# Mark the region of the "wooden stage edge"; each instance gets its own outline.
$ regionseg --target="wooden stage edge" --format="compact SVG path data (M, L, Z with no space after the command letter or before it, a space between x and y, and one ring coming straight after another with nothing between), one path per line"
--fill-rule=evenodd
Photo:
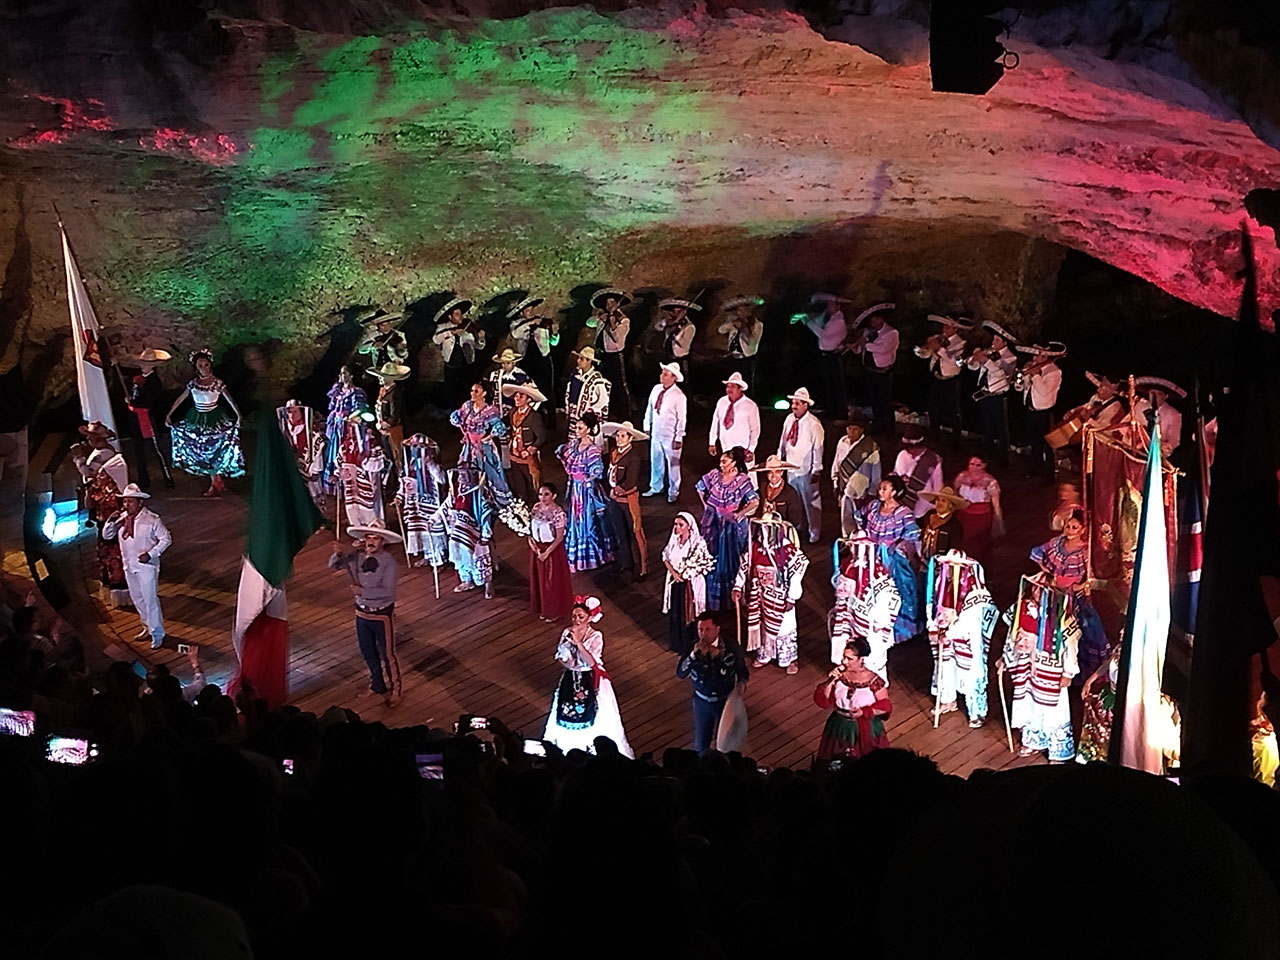
M327 531L318 532L300 553L287 589L291 641L290 702L306 711L322 712L333 704L351 708L367 720L402 726L421 724L448 726L462 713L497 717L529 738L541 738L553 689L561 671L553 656L561 627L541 621L528 610L526 542L500 525L493 544L498 563L494 599L485 601L479 590L455 595L452 567L441 568L439 601L434 598L430 568L402 571L397 617L397 644L404 681L404 700L393 709L359 695L367 689L368 673L356 649L350 591L345 578L326 567L332 543ZM175 541L162 560L160 591L169 638L160 652L133 640L140 623L132 610L109 610L97 598L94 530L86 528L53 550L77 611L86 645L116 657L166 664L184 681L191 677L186 657L177 654L177 643L196 643L209 680L224 685L236 672L231 630L247 514L249 481L231 481L232 492L219 499L203 498L204 479L180 475L172 492L153 484L151 506L166 520ZM685 481L678 506L658 497L643 500L650 572L644 581L624 586L607 573L574 575L574 591L603 599L604 658L616 689L628 738L636 754L692 745L691 683L674 677L676 657L666 650L660 554L678 509L700 512L693 482L711 464L697 440L687 445ZM831 537L839 523L827 481L823 542L805 548L811 560L799 609L800 673L789 677L774 665L753 671L746 691L750 728L746 752L766 767L809 765L828 713L812 704L813 689L829 668L826 617L831 605ZM886 727L893 745L931 756L944 772L965 775L978 768L999 769L1043 760L1020 760L1008 750L995 689L986 726L971 731L962 712L944 715L936 731L932 725L929 651L922 639L893 648L888 664L894 712ZM1009 533L995 544L987 569L989 585L1002 609L1013 600L1018 576L1029 570L1028 550L1047 538L1054 491L1038 481L1014 478L1017 467L1002 472ZM766 410L762 451L776 444L782 418ZM54 478L60 498L73 497L74 473L63 465ZM426 426L450 454L457 448L447 423ZM965 465L966 452L946 456L947 480ZM690 428L690 440L706 435L702 424ZM563 487L558 463L546 472ZM828 430L829 449L839 434Z

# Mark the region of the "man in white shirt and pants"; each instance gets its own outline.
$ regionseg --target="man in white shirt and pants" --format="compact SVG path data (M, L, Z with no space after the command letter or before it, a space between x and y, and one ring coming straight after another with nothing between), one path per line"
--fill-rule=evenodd
M1010 344L1016 344L1016 339L1000 325L988 320L981 324L993 334L990 348L975 350L967 362L968 368L978 371L978 391L975 395L984 444L988 451L988 460L1000 465L1007 465L1009 444L1008 414L1006 402L1016 365L1016 357L1010 349Z
M727 352L731 368L741 374L749 386L753 384L759 348L763 333L763 323L754 313L754 309L764 302L758 298L739 295L723 304L723 309L733 314L719 325L718 332L727 337Z
M754 465L755 451L760 435L760 413L756 403L744 395L748 387L741 373L736 371L724 382L725 394L718 401L713 414L708 441L709 453L713 458L736 447L742 447L746 453L747 469L752 470Z
M1066 354L1065 345L1052 342L1049 346L1029 345L1016 348L1018 353L1035 357L1023 370L1023 392L1026 409L1025 417L1031 449L1031 461L1028 472L1029 476L1037 473L1050 482L1055 478L1056 459L1054 451L1043 438L1052 428L1056 403L1062 380L1062 372L1054 361Z
M105 540L118 539L130 597L142 620L143 630L134 638L138 641L150 636L152 649L160 649L166 636L157 588L160 556L172 544L171 534L159 516L143 506L142 501L150 497L135 484L129 483L120 494L123 509L103 524L102 536Z
M687 398L678 385L684 378L679 366L675 363L662 363L660 367L660 382L651 390L644 417L643 430L650 435L651 467L650 488L642 496L656 496L667 485L668 503L676 503L681 485L680 459L687 422Z
M807 388L803 387L787 397L791 402L791 411L784 422L777 454L785 461L796 465L797 469L788 472L788 482L799 495L807 517L810 544L819 542L822 516L820 484L823 467L824 429L818 418L811 413L812 399Z

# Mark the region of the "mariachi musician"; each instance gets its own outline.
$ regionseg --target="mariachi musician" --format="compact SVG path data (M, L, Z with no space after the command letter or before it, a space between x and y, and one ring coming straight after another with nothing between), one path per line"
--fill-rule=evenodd
M469 372L476 361L477 353L486 347L486 334L484 329L467 316L473 305L471 300L464 298L454 298L445 304L434 316L433 321L436 326L432 339L440 348L444 365L444 377L447 409L455 409L462 404L474 379Z
M1009 433L1006 401L1017 365L1016 357L1010 347L1017 344L1016 338L1004 328L993 321L985 320L981 325L992 333L990 347L975 349L965 364L978 373L978 389L973 396L977 404L984 446L989 452L990 460L1004 466L1008 461Z
M516 304L508 313L511 335L520 366L527 372L542 394L548 397L554 396L554 367L550 351L559 341L559 324L557 320L539 315L536 309L545 302L543 298L530 296ZM547 404L545 413L548 421L554 417L554 404Z
M1066 346L1053 341L1048 346L1034 345L1017 346L1016 351L1031 358L1018 372L1014 384L1022 390L1025 408L1025 418L1032 451L1028 474L1037 473L1050 482L1054 477L1056 465L1055 452L1046 439L1053 425L1053 414L1062 380L1062 372L1055 361L1066 355Z
M1128 411L1117 386L1105 376L1086 371L1085 375L1095 387L1095 393L1084 403L1066 412L1061 422L1045 436L1046 442L1055 450L1081 441L1084 427L1099 431L1114 426L1122 420Z
M398 313L389 313L381 309L377 309L360 320L365 329L365 333L357 349L360 354L368 355L370 367L378 368L387 363L406 364L409 356L409 350L406 338L399 328L403 321L403 315Z

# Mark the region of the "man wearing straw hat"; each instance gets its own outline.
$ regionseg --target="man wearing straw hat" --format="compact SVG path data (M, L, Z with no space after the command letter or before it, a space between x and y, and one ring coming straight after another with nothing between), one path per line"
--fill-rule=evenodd
M1163 378L1149 376L1136 378L1134 382L1138 396L1134 409L1138 422L1145 425L1149 435L1153 432L1153 423L1159 421L1162 449L1167 457L1181 444L1182 414L1168 402L1171 396L1186 397L1186 391L1174 382Z
M718 400L714 410L708 440L709 454L714 458L723 452L740 446L745 451L748 471L754 469L755 451L760 435L760 415L758 405L745 395L748 385L741 373L735 370L728 379L723 381L726 394Z
M795 469L788 472L788 481L798 494L806 512L809 543L816 543L820 540L822 514L820 485L823 468L823 451L825 436L822 424L811 411L813 401L806 387L801 387L787 397L791 402L791 410L784 422L777 452L781 459L796 465Z
M355 602L355 624L358 647L370 673L370 692L385 699L388 706L394 705L402 696L402 683L395 643L394 613L399 575L398 562L384 547L386 543L401 543L403 538L390 530L378 519L367 524L347 527L348 536L360 539L359 548L344 552L336 539L328 567L346 572L350 579Z
M504 399L509 399L513 404L509 417L509 441L506 450L509 466L507 470L508 485L513 495L527 504L533 505L541 482L541 452L546 440L546 430L542 418L534 412L534 406L547 399L534 384L505 383L502 388Z
M508 313L511 334L520 365L530 375L544 397L554 397L554 367L550 351L559 341L559 321L539 315L536 309L544 302L544 298L531 296L516 303ZM549 426L553 421L554 409L550 406L544 412L547 416Z
M770 454L762 465L755 468L755 472L763 477L758 480L759 500L757 516L771 515L792 524L801 535L807 535L807 514L796 491L787 481L787 472L797 469L795 465L783 460L775 454Z
M866 431L866 420L860 410L853 410L846 426L845 435L839 439L832 462L831 475L833 487L840 499L841 535L847 539L859 530L858 512L876 493L880 483L882 467L880 449L877 443Z
M691 300L680 298L668 298L659 302L658 307L665 312L656 322L654 328L663 333L663 359L666 364L674 364L680 367L683 381L689 374L688 358L697 329L689 315L689 311L701 311L703 306Z
M498 405L504 419L508 419L514 407L514 394L509 394L505 389L507 385L528 385L534 382L532 377L517 365L519 358L515 351L508 347L499 352L494 358L494 362L498 364L497 368L490 372L488 379L492 387L493 402ZM532 404L536 410L538 404Z
M970 506L969 501L956 493L952 486L943 486L940 490L921 492L920 498L932 504L932 508L927 511L919 522L921 537L920 551L922 559L926 562L933 557L945 554L952 550L963 550L963 527L957 512Z
M650 439L648 435L636 429L631 421L609 422L602 425L602 434L614 438L614 448L607 459L611 501L606 512L606 519L612 530L612 534L619 547L614 554L625 583L634 573L635 563L634 558L639 557L640 578L647 576L647 540L643 529L640 505L639 481L641 472L639 455L634 446L634 441Z
M360 320L366 331L358 350L360 354L367 355L371 366L380 367L387 363L407 364L409 353L407 341L399 327L403 322L403 315L399 313L389 313L378 308Z
M565 407L569 437L574 438L576 425L586 411L594 412L601 423L606 421L610 403L610 382L596 369L599 362L596 349L589 345L571 353L575 359L576 369L566 386ZM602 446L604 438L601 433L596 442Z
M999 465L1007 465L1009 444L1008 412L1006 402L1016 367L1016 357L1010 349L1011 344L1016 345L1017 341L1008 331L993 321L983 321L982 326L991 332L991 347L976 349L966 363L969 369L978 371L978 389L974 395L977 406L984 447L989 451L988 458Z
M718 332L728 338L726 350L731 369L742 377L749 386L754 384L759 348L763 333L763 322L755 315L755 309L764 303L760 298L740 295L725 302L722 306L723 310L731 315L719 325Z
M432 340L440 348L444 365L446 409L452 410L461 405L473 380L469 368L475 363L478 351L483 350L486 343L486 332L466 316L472 306L472 301L465 298L453 298L437 311L433 319L436 327Z
M369 370L369 374L377 379L380 385L374 403L375 423L383 442L383 449L391 463L399 464L402 458L403 438L403 400L396 384L410 375L410 367L389 361L378 368Z
M126 402L129 412L129 432L131 444L137 461L136 467L140 487L145 490L150 486L150 477L147 465L147 447L151 448L160 466L166 488L173 488L174 484L168 463L161 448L157 425L163 421L163 413L157 414L157 408L162 406L163 386L156 371L157 365L172 359L168 351L147 347L134 360L119 362L120 366L136 367L137 372L124 379Z
M626 356L625 351L630 329L630 320L622 308L633 301L625 291L614 288L605 288L593 294L590 301L595 312L588 323L598 328L596 348L601 362L601 374L611 383L610 410L620 418L630 415L630 397L626 377Z
M646 406L643 428L651 436L650 459L651 469L649 490L643 496L656 496L666 485L668 503L676 503L681 483L681 460L683 443L687 422L687 398L678 384L684 380L684 374L676 362L660 364L659 383L652 389Z
M952 445L961 439L960 403L961 367L967 346L962 331L971 331L974 326L971 321L943 315L929 314L927 320L940 326L940 332L928 337L925 344L914 349L917 356L928 361L930 374L928 397L928 412L931 427L941 434L945 429L950 431Z
M133 483L128 483L120 494L122 509L103 524L102 535L104 540L118 539L129 595L142 620L142 629L134 639L142 640L150 636L152 649L162 648L166 634L158 592L159 563L161 555L172 543L171 535L161 518L142 503L151 496Z
M1022 369L1022 388L1025 406L1025 421L1031 448L1031 463L1028 475L1039 474L1047 481L1053 481L1056 470L1056 457L1054 451L1045 440L1045 435L1052 429L1056 404L1062 380L1062 372L1055 361L1067 354L1065 345L1054 342L1047 346L1035 345L1017 346L1016 352L1033 357Z

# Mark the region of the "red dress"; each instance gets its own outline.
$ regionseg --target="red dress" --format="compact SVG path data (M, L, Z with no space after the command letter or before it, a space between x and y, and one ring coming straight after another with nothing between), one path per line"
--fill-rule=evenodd
M825 680L818 684L814 693L814 701L820 707L832 709L824 728L816 755L816 760L823 761L838 758L859 758L874 750L889 747L889 740L885 731L884 720L890 715L892 708L888 699L876 701L876 692L887 685L877 676L872 675L869 681L852 683L843 679L837 681L829 694ZM884 713L870 715L868 711L873 704ZM854 709L861 709L861 716L851 716Z
M550 620L561 620L568 616L573 602L571 574L563 536L567 520L565 510L554 504L548 506L538 503L531 510L530 540L542 547L555 540L557 530L561 533L560 542L545 560L539 560L533 548L529 552L529 576L531 609L535 613Z

